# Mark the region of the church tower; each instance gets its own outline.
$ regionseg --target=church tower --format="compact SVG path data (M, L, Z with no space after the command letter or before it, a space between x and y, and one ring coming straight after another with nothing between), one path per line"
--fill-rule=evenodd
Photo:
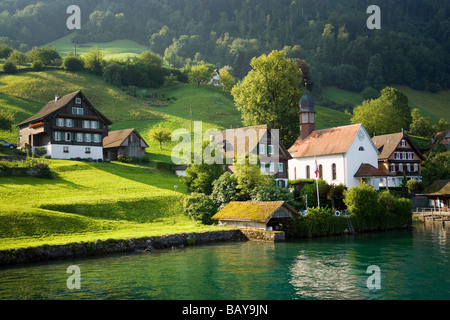
M316 112L314 108L314 99L308 94L307 90L307 86L305 83L305 90L303 95L299 102L299 111L298 111L300 127L300 140L306 139L315 129L315 114Z

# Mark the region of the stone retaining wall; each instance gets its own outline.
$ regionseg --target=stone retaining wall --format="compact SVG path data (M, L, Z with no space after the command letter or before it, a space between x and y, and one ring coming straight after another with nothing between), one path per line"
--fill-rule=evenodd
M268 241L273 242L284 241L286 240L285 233L281 231L269 231L253 229L241 229L242 233L250 240L259 241Z
M32 262L44 261L69 258L115 253L141 251L151 251L159 249L178 247L189 245L227 241L245 241L249 238L240 230L228 230L224 231L213 231L202 233L188 233L150 237L113 240L100 240L93 242L75 243L63 245L45 245L36 247L5 250L0 250L0 266Z

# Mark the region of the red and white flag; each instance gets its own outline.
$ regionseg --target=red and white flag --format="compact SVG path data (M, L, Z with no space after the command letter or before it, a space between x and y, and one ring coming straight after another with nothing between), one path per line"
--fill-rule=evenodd
M317 161L317 158L315 161L315 170L314 172L315 174L317 180L319 176L319 169Z

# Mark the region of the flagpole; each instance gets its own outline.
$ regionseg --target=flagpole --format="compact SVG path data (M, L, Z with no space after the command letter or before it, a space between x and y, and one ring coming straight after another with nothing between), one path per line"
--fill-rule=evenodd
M319 189L318 183L319 175L320 172L319 169L317 162L317 159L315 159L315 168L316 180L317 194L317 198L318 208L320 208Z

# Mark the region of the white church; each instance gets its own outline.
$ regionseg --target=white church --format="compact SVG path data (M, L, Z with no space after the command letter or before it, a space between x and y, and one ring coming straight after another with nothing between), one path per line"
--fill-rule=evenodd
M331 184L342 184L350 188L360 184L361 179L378 190L380 183L384 181L391 175L378 169L378 158L379 152L373 143L363 124L350 125L320 130L315 130L315 116L314 101L305 88L305 92L299 103L300 108L298 113L300 125L300 136L288 150L292 157L288 162L288 172L290 180L310 178L316 178L316 170L319 177Z

